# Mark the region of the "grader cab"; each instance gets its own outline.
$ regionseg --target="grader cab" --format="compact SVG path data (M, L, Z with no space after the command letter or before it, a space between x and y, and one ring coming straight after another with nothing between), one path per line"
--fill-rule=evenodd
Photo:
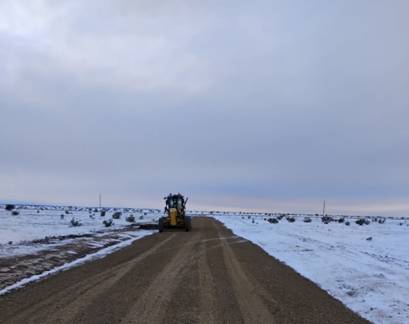
M166 202L165 211L165 216L159 219L159 232L162 232L166 229L177 228L181 228L187 231L191 231L191 217L186 215L186 204L188 199L179 193L177 194L170 194L164 198Z

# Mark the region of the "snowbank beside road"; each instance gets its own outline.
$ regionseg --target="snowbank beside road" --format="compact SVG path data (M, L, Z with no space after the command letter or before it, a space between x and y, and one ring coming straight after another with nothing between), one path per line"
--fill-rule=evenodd
M53 274L78 266L87 262L102 258L120 249L130 245L135 241L145 236L153 234L155 231L145 230L147 231L140 231L130 232L126 233L127 238L120 242L116 244L101 249L94 253L86 255L85 256L66 263L60 266L55 267L50 270L42 272L41 274L31 276L18 281L11 285L4 288L0 289L0 296L5 294L11 291L22 287L28 284L42 279Z
M302 275L313 281L362 316L376 323L409 323L409 221L393 220L387 220L385 224L373 223L369 225L360 226L352 222L350 226L340 223L323 224L319 218L313 218L311 223L304 223L301 217L296 219L295 223L290 223L284 218L277 224L271 224L265 221L263 216L246 217L237 215L214 215L213 217L222 222L236 234L249 240L263 248L266 252L289 265Z

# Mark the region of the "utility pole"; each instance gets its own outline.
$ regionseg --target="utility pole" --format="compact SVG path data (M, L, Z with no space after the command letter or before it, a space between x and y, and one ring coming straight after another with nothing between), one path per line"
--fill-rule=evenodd
M102 204L102 194L99 194L99 208L101 208Z
M326 202L324 199L323 206L323 215L322 213L323 217L325 216Z

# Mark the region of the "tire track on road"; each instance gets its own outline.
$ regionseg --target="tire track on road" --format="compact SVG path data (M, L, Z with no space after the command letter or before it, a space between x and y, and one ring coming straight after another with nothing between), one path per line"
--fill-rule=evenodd
M252 284L245 273L235 255L228 242L224 239L220 239L221 244L228 273L233 285L236 297L238 301L243 318L244 323L269 323L274 324L275 320L269 310L264 303L262 298L259 297L257 289ZM221 238L222 236L218 230L218 236Z
M161 323L164 316L167 305L170 301L172 295L179 285L188 268L188 265L194 261L197 256L193 251L199 241L199 233L194 233L188 242L178 245L179 249L170 261L156 277L149 287L136 302L130 311L125 317L124 322L127 323ZM173 253L172 249L169 253ZM180 233L182 236L184 233Z
M159 250L164 245L176 236L173 234L158 244L152 247L135 258L99 273L95 276L90 278L79 278L78 282L64 290L57 293L37 303L32 307L26 310L21 310L13 316L13 321L24 323L72 323L74 317L80 310L86 308L93 300L97 296L101 294L106 290L113 286L130 271L135 264L141 262L145 259ZM50 313L48 310L51 306L56 309L64 308L69 310L63 319L58 312Z

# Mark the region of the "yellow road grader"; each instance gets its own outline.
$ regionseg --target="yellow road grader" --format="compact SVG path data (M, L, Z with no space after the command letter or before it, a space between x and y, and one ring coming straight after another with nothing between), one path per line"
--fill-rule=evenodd
M188 198L185 199L185 197L179 193L177 194L170 194L164 198L166 202L165 212L165 216L159 219L159 232L163 232L165 229L180 228L184 229L187 231L191 231L191 217L186 215L186 205Z

